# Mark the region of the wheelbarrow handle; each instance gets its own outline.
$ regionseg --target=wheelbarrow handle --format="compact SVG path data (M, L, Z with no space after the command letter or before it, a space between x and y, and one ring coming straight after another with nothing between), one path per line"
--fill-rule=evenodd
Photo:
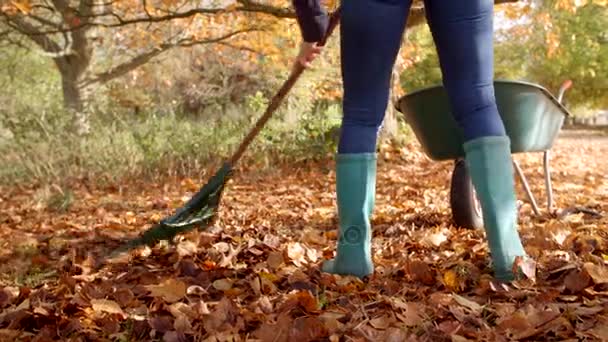
M296 63L295 67L293 68L289 77L283 84L269 104L265 112L257 121L255 125L241 143L236 151L228 161L232 167L242 156L249 145L262 129L282 102L284 98L294 85L305 69L300 63ZM320 46L324 46L338 24L340 16L341 7L338 7L330 16L327 31L318 45Z
M568 80L564 81L560 87L558 94L558 99L557 97L558 102L563 103L563 97L565 93L568 89L572 87L573 83L569 78Z

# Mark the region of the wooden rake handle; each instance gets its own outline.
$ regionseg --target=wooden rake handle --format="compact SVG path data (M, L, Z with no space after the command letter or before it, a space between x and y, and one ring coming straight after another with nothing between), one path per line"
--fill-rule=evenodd
M252 141L259 133L280 105L285 97L294 85L304 70L304 68L300 63L296 63L288 79L284 82L282 86L272 99L265 112L257 121L255 125L243 140L236 151L231 157L228 162L232 166L236 164ZM340 16L340 7L330 15L327 31L318 45L324 46L338 24Z

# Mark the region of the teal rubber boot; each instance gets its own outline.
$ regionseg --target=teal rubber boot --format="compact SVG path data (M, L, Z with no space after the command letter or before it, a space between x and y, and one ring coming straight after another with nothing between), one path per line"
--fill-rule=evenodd
M475 189L482 208L484 225L492 258L496 278L503 281L510 281L514 279L512 268L516 256L527 257L517 230L517 212L512 161L509 138L505 136L492 136L475 139L467 142L463 145L466 156L466 163Z
M372 237L370 220L375 202L376 170L376 162L377 158L375 153L361 153L359 154L338 154L336 158L336 185L339 222L339 237L337 247L336 258L323 262L322 271L329 273L344 275L352 275L361 278L372 274L374 269L371 254L371 237Z

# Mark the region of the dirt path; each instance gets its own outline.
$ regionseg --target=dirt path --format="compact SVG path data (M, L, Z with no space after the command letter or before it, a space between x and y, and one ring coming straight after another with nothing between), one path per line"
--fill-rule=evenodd
M169 181L162 184L129 184L112 188L77 187L74 204L64 213L46 208L42 189L0 189L0 340L89 340L242 341L257 338L263 341L356 340L497 341L505 338L543 340L574 338L592 340L608 340L608 219L579 214L557 219L547 214L535 218L528 203L523 204L520 214L521 233L527 250L539 263L535 284L526 279L505 292L491 287L484 233L452 227L448 196L452 164L432 162L414 144L400 150L383 150L380 160L376 211L373 218L375 275L366 282L319 273L317 265L325 257L330 257L335 245L336 227L333 166L329 164L306 168L286 168L265 174L239 173L226 190L218 225L203 233L191 233L172 246L161 245L135 252L131 259L100 265L98 255L167 214L196 190L199 182L186 179ZM565 131L551 151L556 208L585 207L608 216L608 136L597 132ZM544 204L542 155L516 155L530 181L540 204Z

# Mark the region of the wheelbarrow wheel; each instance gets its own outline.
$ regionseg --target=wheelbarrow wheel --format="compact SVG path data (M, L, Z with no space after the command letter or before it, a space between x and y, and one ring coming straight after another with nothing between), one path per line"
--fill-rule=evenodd
M474 188L472 183L464 160L460 159L455 162L451 180L450 197L450 202L452 213L452 217L455 225L463 228L474 229L481 229L483 226L483 220L481 206L476 196Z

